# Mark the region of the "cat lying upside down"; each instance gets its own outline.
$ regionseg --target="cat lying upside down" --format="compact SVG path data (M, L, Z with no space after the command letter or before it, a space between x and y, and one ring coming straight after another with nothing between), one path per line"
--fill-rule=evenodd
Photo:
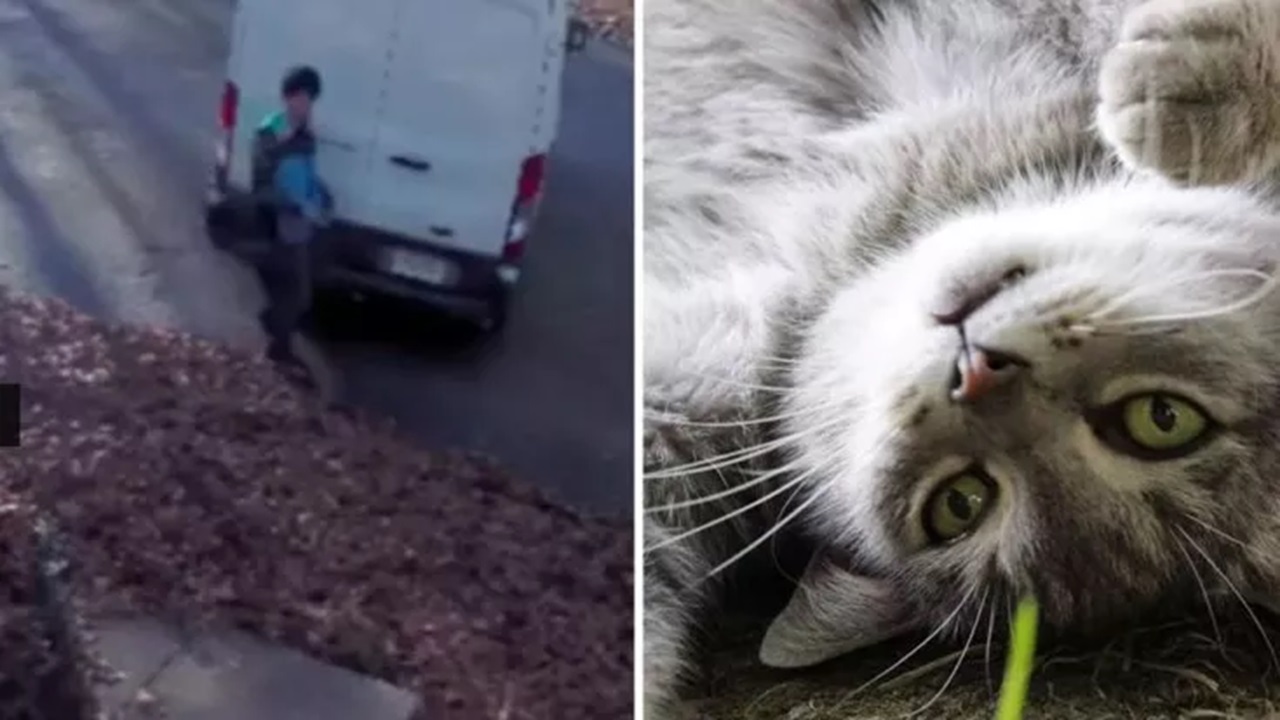
M1050 628L1085 631L1135 617L1168 597L1280 605L1280 293L1274 292L1280 247L1275 177L1280 161L1280 0L648 0L646 15L645 397L646 401L646 697L650 718L672 718L692 627L722 596L715 583L761 557L780 533L804 537L814 554L790 601L765 634L759 657L770 666L804 667L911 630L962 638L1025 592L1034 593Z

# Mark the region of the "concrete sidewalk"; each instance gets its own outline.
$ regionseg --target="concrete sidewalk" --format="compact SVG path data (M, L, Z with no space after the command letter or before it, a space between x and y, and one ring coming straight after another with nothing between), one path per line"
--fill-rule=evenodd
M245 633L234 631L196 637L186 636L176 628L154 620L131 618L94 622L97 653L124 677L118 683L102 688L99 694L110 717L122 720L336 720L408 720L418 707L414 695L383 682L318 662L296 651L263 642Z

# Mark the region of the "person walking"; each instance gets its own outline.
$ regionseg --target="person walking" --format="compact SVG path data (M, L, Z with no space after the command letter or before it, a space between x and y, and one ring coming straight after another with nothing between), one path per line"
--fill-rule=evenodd
M272 236L271 249L263 270L268 304L259 317L269 340L266 356L274 362L296 368L305 368L296 355L293 339L310 309L312 300L313 245L317 231L328 225L333 203L328 190L315 170L315 139L310 126L313 105L320 96L322 88L319 72L308 66L298 66L286 72L281 82L282 108L269 114L259 125L254 148L254 186L261 199Z

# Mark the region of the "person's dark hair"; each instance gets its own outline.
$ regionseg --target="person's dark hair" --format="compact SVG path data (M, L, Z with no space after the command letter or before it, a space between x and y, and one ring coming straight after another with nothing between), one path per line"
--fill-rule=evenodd
M302 93L306 94L313 100L320 96L322 88L321 78L319 72L310 66L298 66L291 69L285 74L281 84L281 94L286 97Z

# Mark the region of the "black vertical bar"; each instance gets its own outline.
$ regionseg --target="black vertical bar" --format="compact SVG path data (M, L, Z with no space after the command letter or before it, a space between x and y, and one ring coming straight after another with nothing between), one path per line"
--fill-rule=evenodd
M20 385L13 383L0 383L0 447L13 448L20 446L21 417L21 398Z

